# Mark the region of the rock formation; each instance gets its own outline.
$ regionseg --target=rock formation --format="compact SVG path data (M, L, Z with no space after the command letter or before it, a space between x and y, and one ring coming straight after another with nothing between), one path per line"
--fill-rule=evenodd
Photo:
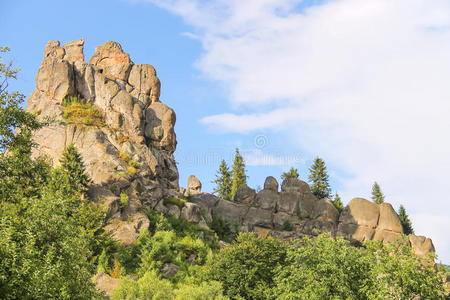
M225 219L237 226L243 231L253 231L262 236L272 235L286 239L300 238L305 235L310 236L315 236L323 232L329 232L334 236L341 236L351 241L353 240L361 242L368 240L376 240L385 243L392 242L402 237L403 231L398 215L389 203L376 204L363 198L353 198L340 214L329 199L317 199L311 192L308 183L295 178L286 178L282 183L280 193L278 189L278 183L274 177L268 176L265 181L263 190L257 193L246 185L238 190L233 202L222 199L206 193L197 194L192 196L192 201L201 206L207 213L207 219L217 216ZM413 235L408 235L409 243L416 254L422 257L435 250L430 239Z
M160 101L160 82L152 65L144 64L134 64L127 53L123 52L121 45L115 42L107 42L102 46L96 47L96 51L89 63L85 62L83 53L84 39L66 43L62 48L59 41L49 41L45 47L44 56L36 77L36 88L28 100L27 111L37 113L39 120L52 119L51 125L43 128L35 134L34 139L38 146L34 151L33 156L45 155L56 167L66 146L73 143L81 154L92 182L89 192L91 200L102 201L107 208L112 219L108 229L113 231L115 237L127 245L133 243L141 228L148 227L148 220L144 213L147 209L158 209L165 212L168 208L163 205L163 199L178 195L178 172L173 154L176 148L176 139L174 128L176 117L174 111ZM66 104L64 102L68 96L76 96L77 100L89 105L82 122L72 122L65 117ZM98 112L102 120L101 124L92 125L91 115L94 111ZM126 205L120 201L126 198Z
M378 240L390 243L403 235L402 227L396 213L389 203L379 205L361 198L353 199L340 215L329 199L316 199L306 182L288 176L282 183L280 192L278 181L273 177L266 177L264 189L258 192L247 186L240 188L231 202L201 191L201 182L193 175L189 176L187 189L178 186L178 172L173 154L177 144L174 129L176 118L174 111L159 100L161 84L152 65L144 64L134 64L118 43L109 41L102 46L98 46L89 63L85 62L83 52L84 40L80 39L61 46L58 40L48 42L44 51L44 57L36 77L36 88L28 100L27 111L36 113L40 120L52 119L52 123L36 132L34 138L38 146L33 153L34 157L44 155L56 167L66 146L73 143L81 154L92 182L88 194L90 200L103 203L108 209L110 220L107 229L126 246L133 244L142 229L148 228L149 221L145 214L148 209L188 220L205 228L217 216L225 219L243 231L253 231L262 236L272 235L287 239L297 238L304 235L315 236L322 232L329 232L334 236L338 235L350 240ZM430 239L409 235L409 242L414 252L423 257L435 250ZM68 108L76 115L77 119L71 119ZM100 278L109 282L109 278Z

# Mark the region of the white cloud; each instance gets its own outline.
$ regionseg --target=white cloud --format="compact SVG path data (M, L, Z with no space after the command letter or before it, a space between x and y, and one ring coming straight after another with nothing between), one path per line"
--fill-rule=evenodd
M424 215L436 217L414 217L416 228L429 228L433 232L419 232L435 238L438 253L446 262L450 262L449 235L442 234L450 225L448 193L448 175L450 168L450 2L446 0L375 0L371 1L351 0L328 1L299 11L300 0L218 0L205 2L198 0L150 1L180 16L194 29L205 50L196 64L203 74L227 87L233 113L204 117L202 123L224 131L243 133L272 128L280 130L289 138L298 142L298 147L313 153L319 153L330 163L354 176L338 178L344 186L342 194L351 197L359 195L366 196L374 180L378 181L395 207L402 203L412 215ZM246 114L239 113L241 108L245 108Z
M292 154L286 154L288 153L282 154L276 153L264 152L260 149L249 149L241 151L246 165L249 166L281 166L285 167L290 166L297 165L303 162L300 154L290 153Z

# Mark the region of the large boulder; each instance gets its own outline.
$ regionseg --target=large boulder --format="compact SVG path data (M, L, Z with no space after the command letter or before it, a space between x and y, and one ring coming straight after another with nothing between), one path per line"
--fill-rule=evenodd
M188 195L192 195L201 193L202 184L201 183L199 179L193 175L190 175L188 178L187 193Z
M274 211L278 202L280 201L280 194L272 189L264 189L257 193L254 205L264 209L270 210Z
M298 215L298 209L299 195L297 192L291 191L283 191L279 200L277 206L277 211L279 212L283 212L287 213L291 215Z
M116 42L112 41L108 41L102 46L97 46L94 54L91 59L89 63L100 67L105 67L110 66L116 64L125 63L129 63L131 62L129 54L124 52L120 44Z
M112 237L117 241L121 242L124 247L128 247L132 245L137 239L141 231L148 228L150 223L146 215L142 213L136 213L136 214L129 216L127 220L122 220L118 218L113 218L110 222L105 228L108 231L112 232Z
M277 180L273 177L271 176L267 176L264 183L264 189L266 190L270 190L276 192L278 192L278 184Z
M246 185L244 185L238 189L234 198L234 202L243 204L250 205L254 202L256 195L256 193L254 189L252 189Z
M409 235L408 236L409 242L411 246L414 253L418 256L422 258L427 258L427 256L431 253L435 252L435 249L432 240L423 236L418 236L411 234Z
M372 202L363 198L353 198L342 212L339 219L338 234L348 239L354 239L359 241L372 240L375 233L375 228L377 227L379 215L379 206Z
M326 222L330 222L336 225L339 217L339 213L331 201L325 198L315 202L314 208L313 211L313 218Z
M302 194L308 192L310 192L310 188L308 184L305 182L301 180L294 177L286 177L283 181L281 187L281 191L284 192L297 192Z

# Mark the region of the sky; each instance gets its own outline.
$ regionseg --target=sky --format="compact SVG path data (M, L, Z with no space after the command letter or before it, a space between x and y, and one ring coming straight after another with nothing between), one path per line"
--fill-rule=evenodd
M85 56L88 61L97 46L111 40L119 42L135 63L149 63L155 66L162 84L161 100L174 109L177 115L176 131L178 144L175 154L180 174L180 185L186 186L187 177L193 173L202 181L204 191L212 192L215 173L222 158L231 164L236 146L243 154L247 165L248 185L254 188L262 187L265 177L270 175L279 179L282 172L294 167L299 170L300 178L306 181L309 167L317 155L326 161L333 191L339 191L345 205L354 197L369 198L374 180L379 183L389 203L396 209L403 204L411 218L416 234L432 237L439 259L450 264L450 203L449 199L450 141L450 2L446 0L302 0L153 0L39 1L13 0L0 2L0 44L12 48L9 57L21 71L18 80L9 86L29 96L35 87L34 80L47 40L60 40L62 44L82 37L86 39Z

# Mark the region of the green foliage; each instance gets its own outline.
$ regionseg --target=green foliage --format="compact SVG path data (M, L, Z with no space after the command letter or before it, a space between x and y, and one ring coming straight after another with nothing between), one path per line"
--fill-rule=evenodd
M282 181L283 180L287 178L297 178L297 179L299 178L299 174L297 169L292 167L291 167L289 171L287 172L283 172L281 176Z
M210 225L209 223L209 226L217 235L220 240L230 243L231 242L235 239L239 231L237 227L238 227L237 224L232 224L227 220L220 217L215 214L212 214L212 221Z
M129 202L129 200L128 196L126 192L121 192L120 195L120 207L123 209L127 207Z
M234 197L236 194L238 189L241 187L246 185L247 175L246 177L245 163L242 156L241 155L238 148L236 148L232 172L232 179L231 192L230 199L234 199Z
M224 300L229 298L223 296L223 292L222 287L220 283L215 281L210 281L206 282L203 282L198 285L190 284L180 284L174 292L175 300L195 299L196 300Z
M232 177L232 175L227 164L224 159L222 160L216 175L216 179L212 182L216 184L216 186L213 192L213 193L226 200L231 200Z
M374 202L378 204L384 203L385 197L381 190L381 189L378 183L376 182L375 181L372 187L372 195L371 197L373 201Z
M60 160L61 165L61 169L66 173L69 178L69 184L74 190L87 191L90 180L89 176L86 173L85 167L82 158L73 144L71 144L65 148L65 149Z
M284 299L412 299L419 295L424 299L442 299L443 295L442 283L439 277L431 267L424 266L418 257L412 254L410 247L404 245L404 241L384 247L380 242L366 242L362 248L349 247L346 241L341 238L331 238L329 234L322 234L314 241L308 238L298 241L297 247L290 247L287 256L287 265L277 268L275 279L276 285L269 293L271 298Z
M289 220L285 220L282 227L282 230L287 231L291 231L293 230L293 226Z
M205 267L201 276L202 280L211 281L217 281L221 283L224 289L224 293L231 298L241 297L244 299L265 299L265 290L274 286L275 269L280 266L284 266L288 247L284 242L271 238L258 238L253 234L241 233L234 244L230 247L222 249L216 256L214 260L210 261Z
M103 249L98 259L97 269L97 273L98 273L102 272L107 273L109 269L109 258L106 249Z
M101 127L105 126L104 120L101 112L96 109L95 105L89 103L84 99L79 96L68 96L62 100L62 104L64 108L63 117L68 123L73 124L82 124L88 126L96 126Z
M340 196L336 191L334 198L334 200L332 202L335 207L338 211L340 214L343 211L344 207L344 206L341 200Z
M412 223L409 218L403 205L400 205L399 212L398 211L400 221L405 235L414 234L414 229L413 231Z
M171 197L164 199L163 203L167 206L168 205L175 205L179 207L181 210L185 205L185 204L187 201L178 197L174 196L175 197Z
M311 190L314 195L319 199L326 198L331 198L331 189L328 181L329 177L327 171L324 161L321 158L317 157L309 170L310 174L308 178L311 184Z

